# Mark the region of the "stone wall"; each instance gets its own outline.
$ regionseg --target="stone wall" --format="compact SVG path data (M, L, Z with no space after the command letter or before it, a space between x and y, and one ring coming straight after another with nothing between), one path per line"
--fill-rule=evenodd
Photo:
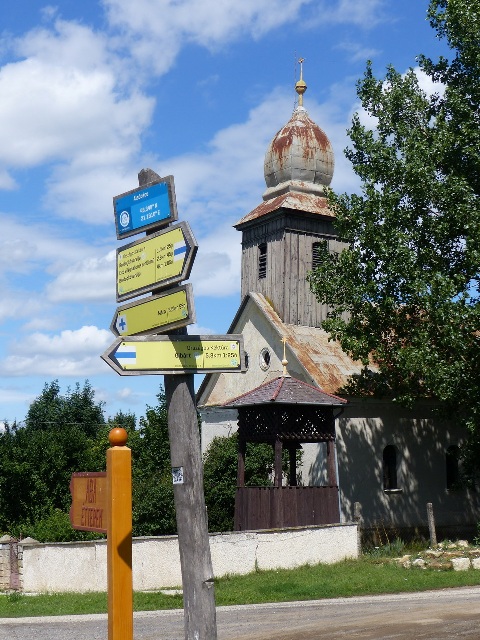
M358 533L356 524L343 524L278 530L239 532L210 535L210 545L214 575L218 577L228 574L246 574L258 569L293 568L306 564L333 563L348 558L358 557ZM30 540L19 543L19 562L22 566L18 588L28 593L107 591L107 549L106 540L86 542L56 543L43 544ZM182 581L177 536L156 537L134 538L132 551L133 561L133 590L145 591L179 587ZM7 560L0 570L0 590L12 590ZM0 545L0 557L10 558L10 550L1 556L5 549Z

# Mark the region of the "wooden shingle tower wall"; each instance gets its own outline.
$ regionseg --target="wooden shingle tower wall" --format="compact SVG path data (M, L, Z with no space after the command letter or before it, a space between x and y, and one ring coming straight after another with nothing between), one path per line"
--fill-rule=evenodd
M326 316L327 308L319 304L310 290L306 277L314 265L316 248L320 242L326 242L330 252L339 252L343 246L335 230L333 214L329 210L323 189L330 184L333 175L334 159L332 147L326 135L309 117L303 106L303 96L306 86L302 77L295 87L299 96L298 105L289 121L275 136L268 147L265 157L264 169L267 188L263 196L264 202L236 223L235 228L242 232L242 272L241 292L242 298L250 292L263 293L283 322L289 324L318 327Z

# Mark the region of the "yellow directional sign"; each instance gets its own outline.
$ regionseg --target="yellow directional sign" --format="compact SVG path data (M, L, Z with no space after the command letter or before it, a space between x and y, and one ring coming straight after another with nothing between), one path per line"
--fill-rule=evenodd
M118 338L102 356L105 362L121 375L195 373L228 372L240 372L245 371L245 360L242 334L213 336L175 336L159 335L144 337L130 337L126 339Z
M191 324L196 321L193 300L192 286L188 284L170 289L164 294L148 297L119 307L114 315L110 328L114 335L119 336L146 335L147 334L165 332Z
M188 278L198 246L188 224L183 222L124 246L117 250L117 301L122 301L153 290L170 286Z

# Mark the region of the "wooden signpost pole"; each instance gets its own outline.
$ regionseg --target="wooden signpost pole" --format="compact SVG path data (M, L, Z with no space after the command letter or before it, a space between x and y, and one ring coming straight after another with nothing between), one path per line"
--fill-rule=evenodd
M168 409L168 423L177 525L182 575L185 622L185 640L216 640L217 636L213 572L211 559L203 484L203 473L198 422L194 393L194 374L165 375L165 390Z
M108 593L108 640L133 640L133 596L132 573L132 502L131 479L131 450L125 446L128 438L127 432L122 428L113 428L109 434L111 448L107 450L107 485L108 505L107 509L108 517L107 533Z

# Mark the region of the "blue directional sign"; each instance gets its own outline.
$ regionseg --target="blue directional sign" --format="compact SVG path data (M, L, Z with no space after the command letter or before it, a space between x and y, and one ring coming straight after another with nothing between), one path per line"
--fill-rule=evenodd
M120 195L113 198L113 202L117 237L119 239L145 231L163 227L177 220L178 216L176 205L173 176L168 176L158 181L153 182Z

